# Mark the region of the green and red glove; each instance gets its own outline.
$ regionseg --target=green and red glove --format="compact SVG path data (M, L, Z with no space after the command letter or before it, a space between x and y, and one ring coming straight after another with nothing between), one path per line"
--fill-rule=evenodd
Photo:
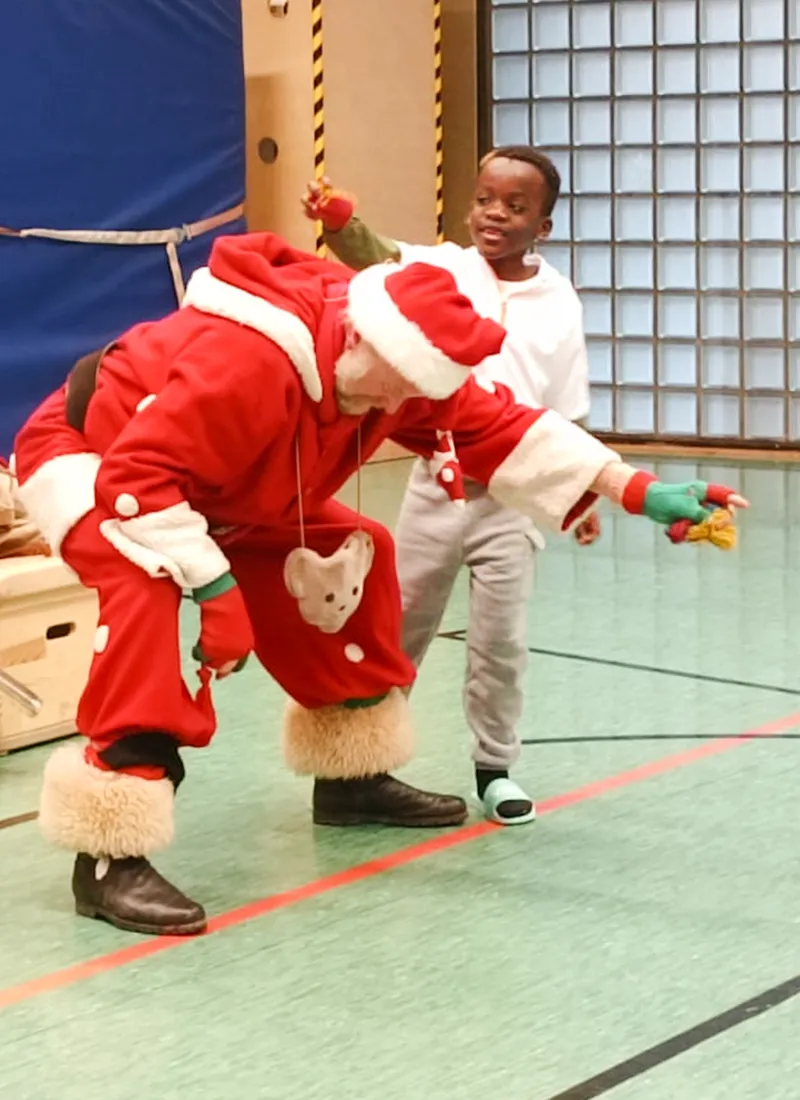
M200 608L201 626L200 636L193 650L193 659L216 670L219 678L242 669L255 644L252 627L241 592L232 575L228 573L203 587L192 591L193 598Z
M325 229L330 232L338 232L346 226L353 216L356 204L355 197L333 189L329 180L326 178L320 181L308 184L306 195L301 199L306 216L312 220L321 221Z
M691 526L702 523L710 517L715 509L729 509L733 507L747 507L747 502L736 491L725 486L698 480L678 484L661 483L651 472L637 471L627 484L622 497L622 507L631 514L645 515L653 521L668 527L667 535L674 542L684 542Z

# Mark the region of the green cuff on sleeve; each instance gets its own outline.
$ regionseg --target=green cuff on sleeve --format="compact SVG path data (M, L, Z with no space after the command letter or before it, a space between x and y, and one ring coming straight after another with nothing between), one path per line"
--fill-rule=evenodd
M192 596L195 602L199 604L219 596L230 590L236 586L236 580L230 572L226 572L211 582L192 591Z

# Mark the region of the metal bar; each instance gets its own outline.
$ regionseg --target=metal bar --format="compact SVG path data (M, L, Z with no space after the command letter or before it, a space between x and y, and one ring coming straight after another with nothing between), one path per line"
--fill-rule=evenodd
M610 213L610 238L608 245L610 256L610 287L606 289L610 302L610 339L612 395L611 407L612 425L616 426L621 415L618 404L620 374L617 303L617 215L616 192L616 79L617 69L616 46L616 11L613 3L610 7L610 35L611 39L610 62L610 81L608 102L610 115L609 125L610 191L608 198Z
M436 221L436 243L444 243L444 158L443 97L442 0L433 0L433 51L434 73L434 116L435 138L435 199Z
M631 433L615 433L595 431L593 434L601 441L623 448L630 445L649 444L675 445L684 448L694 448L705 451L715 448L724 448L740 451L761 451L769 449L777 454L788 453L797 454L797 445L769 437L754 437L742 440L737 434L728 436L718 435L696 438L690 435L669 434L663 435L656 440L650 435Z
M568 63L568 88L569 96L568 125L569 129L568 138L569 153L568 157L570 184L568 205L569 217L569 228L568 241L570 270L569 277L574 281L576 273L575 217L576 213L575 139L574 110L574 52L571 47L574 39L574 10L572 0L570 2L567 10L568 24L568 41L570 48ZM532 25L530 38L531 52L535 47L535 40ZM531 20L533 16L533 3L530 6Z
M699 93L701 82L701 56L699 45L701 35L700 4L695 5L695 88L698 93L695 97L695 194L694 211L695 231L694 256L696 345L695 377L696 407L696 435L702 437L705 408L703 388L703 345L702 328L704 319L701 308L701 260L700 225L702 182L702 162L700 142L701 122L701 99Z
M792 402L790 396L791 388L789 338L791 319L791 300L789 292L790 278L789 251L789 204L788 193L790 182L790 148L788 142L790 123L790 98L789 93L791 52L789 43L790 25L790 0L783 0L783 51L784 73L783 106L783 182L784 186L783 207L783 254L782 258L783 290L783 333L785 340L783 359L784 393L784 434L787 441L792 438ZM795 7L799 0L794 0Z
M658 61L659 52L658 37L658 5L653 2L652 7L651 88L650 102L651 106L651 169L652 239L650 243L652 270L652 353L655 372L653 390L654 420L653 428L656 438L662 434L662 412L661 389L659 384L660 346L659 336L661 312L660 307L658 265L659 260L657 242L659 242L660 198L658 183L659 159L658 126L658 90L659 84Z
M698 92L701 101L712 99L717 100L735 101L739 98L736 91ZM649 94L641 92L618 93L614 98L624 102L648 102L653 97ZM697 96L683 92L678 93L660 92L666 99L673 102L694 100ZM781 91L747 92L748 99L774 99L781 96ZM574 97L581 102L606 102L609 96L594 94L579 94ZM494 102L527 104L528 99L512 96L496 97L493 93L492 98ZM532 53L509 52L498 52L491 57L514 58L534 57ZM571 98L567 95L539 96L549 103L569 103ZM584 49L569 51L573 54L583 55L592 52ZM561 56L567 51L559 50L552 53L557 56ZM572 2L584 3L584 0L572 0ZM605 46L602 51L595 52L607 53ZM730 145L736 145L736 142L726 142ZM765 45L759 41L758 46ZM537 52L536 57L543 56ZM659 47L660 52L665 47Z
M693 383L683 385L676 383L666 383L659 387L664 392L679 394L689 394L693 388ZM728 386L708 386L705 391L711 394L719 396L736 396L739 388ZM782 394L781 387L773 388L759 387L750 391L753 396L773 398ZM650 392L652 388L649 384L642 382L621 384L626 392ZM598 383L598 387L610 388L611 383Z
M314 144L314 170L315 178L319 183L325 176L325 113L324 88L323 0L311 0L312 42L313 110ZM323 258L327 251L322 223L318 222L316 226L316 254Z
M657 49L666 53L683 51L693 48L694 43L658 43ZM735 39L724 41L704 42L700 44L702 49L735 48L738 44ZM594 46L572 46L571 48L582 53L591 54L599 54L607 51L609 47L601 45ZM644 54L653 49L653 45L642 44L625 46L626 52ZM563 52L560 48L556 47L535 48L531 51L538 55L557 54ZM758 39L758 46L776 46L781 47L785 44L783 39ZM502 4L502 11L521 10L529 6L528 4ZM584 8L588 0L569 0L569 2L579 2ZM514 53L519 51L504 51L498 51L504 55Z
M707 290L703 289L699 293L700 298L760 298L773 300L781 295L780 288L767 290L758 288L746 291L730 288L712 288ZM663 288L670 296L690 298L696 294L693 289L685 287L671 287L667 286ZM635 296L646 296L651 293L649 287L625 287L625 293ZM604 286L587 286L582 285L581 290L587 293L597 293L609 289ZM640 242L626 242L626 246L645 252L651 247ZM691 242L676 242L677 247L691 247ZM761 343L761 337L755 339L755 343ZM773 247L781 247L772 242ZM696 337L690 337L693 341ZM745 339L746 343L751 341Z
M665 190L657 192L652 192L648 190L638 191L616 191L617 198L677 198L692 199L696 197L692 190L675 191ZM702 192L702 198L740 198L740 190L706 190ZM591 198L606 198L609 193L601 191L578 191L582 197ZM783 190L760 190L756 193L762 197L773 197L782 198L784 194ZM776 245L780 243L780 238L774 237L752 242ZM674 144L664 147L670 151L686 148L693 151L695 147L679 147ZM602 151L606 146L589 146L589 150ZM735 238L720 239L722 243L728 243L735 242ZM625 151L631 148L625 145ZM647 151L652 147L646 146Z
M739 353L738 358L739 386L740 391L739 424L740 437L744 439L747 435L747 411L745 391L745 364L744 333L745 312L743 290L745 281L745 240L746 236L745 221L744 176L745 169L743 136L744 131L744 5L741 1L738 8L739 30L739 78L738 101L739 151L739 174L740 190L738 214L738 229L739 233L738 252L738 286L740 293L737 312L738 320Z
M478 159L485 155L491 148L494 143L494 121L493 116L494 106L492 65L494 56L492 26L492 7L491 0L476 0L476 51L477 65L476 84Z
M716 337L705 341L706 346L722 348L726 347L739 348L739 339L735 337ZM783 348L786 342L782 337L776 338L762 338L752 341L747 341L748 345L769 348ZM675 336L670 338L671 343L693 346L695 342L694 336ZM618 340L639 342L644 338L640 335L636 336L627 336L621 333ZM606 334L588 333L587 338L590 342L608 338ZM800 340L790 340L789 347L793 350L800 350Z
M30 716L35 717L40 713L43 703L40 697L5 671L0 668L0 690L25 710Z

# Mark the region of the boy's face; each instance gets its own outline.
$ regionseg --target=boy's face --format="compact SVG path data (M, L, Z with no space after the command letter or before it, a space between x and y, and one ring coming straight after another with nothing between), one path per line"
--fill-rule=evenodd
M473 243L484 258L490 261L526 253L537 239L547 238L552 228L552 219L544 213L548 206L549 190L545 178L537 168L526 162L497 157L485 164L478 177L468 223Z

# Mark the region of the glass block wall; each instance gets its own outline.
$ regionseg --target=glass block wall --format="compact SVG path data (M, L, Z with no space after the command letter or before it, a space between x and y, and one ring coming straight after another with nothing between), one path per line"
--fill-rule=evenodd
M576 283L583 299L593 387L592 428L646 438L701 438L732 443L759 440L796 447L800 441L800 0L487 0L485 48L491 55L484 106L485 144L534 143L550 153L562 173L564 187L545 255Z

